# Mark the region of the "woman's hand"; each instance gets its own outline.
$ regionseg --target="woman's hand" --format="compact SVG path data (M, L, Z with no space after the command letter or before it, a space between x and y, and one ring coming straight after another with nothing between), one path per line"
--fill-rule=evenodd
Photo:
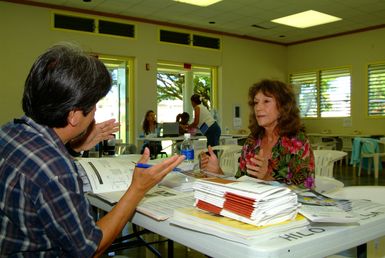
M99 123L92 122L85 133L80 137L74 140L70 143L71 148L77 152L88 150L94 147L95 145L104 140L112 139L114 138L113 133L119 131L119 123L114 120L116 119L110 119L103 122Z
M223 172L221 168L220 169L219 161L213 150L211 146L208 146L208 153L207 155L204 151L199 154L200 158L200 168L201 170L213 173L219 174L223 174Z
M268 158L267 158L263 156L263 152L261 149L260 152L252 158L250 160L246 165L248 175L263 180L274 180L274 179L269 172L268 167Z
M188 125L179 124L181 125L179 125L183 131L188 132Z

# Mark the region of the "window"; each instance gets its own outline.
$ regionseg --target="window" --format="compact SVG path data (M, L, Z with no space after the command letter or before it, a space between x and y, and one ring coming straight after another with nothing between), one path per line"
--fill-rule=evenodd
M317 75L314 71L314 73L292 74L290 78L291 83L297 88L298 95L298 99L297 99L301 113L301 117L317 117L318 103L317 98L318 94L317 81Z
M220 40L221 39L212 37L194 34L183 32L172 31L161 29L159 34L161 43L162 42L166 42L185 45L207 48L219 50L220 48Z
M95 22L93 19L80 17L65 15L55 14L54 17L54 27L57 28L67 29L74 30L90 32L93 32L95 28Z
M99 33L113 35L129 37L134 37L135 35L135 29L134 25L121 23L108 21L103 20L99 20Z
M349 117L351 114L351 81L350 70L347 68L339 68L337 69L327 69L314 72L291 74L290 77L290 81L297 90L299 109L300 107L301 117Z
M129 125L128 109L129 103L127 103L129 92L129 80L132 68L132 59L122 59L113 57L99 56L99 58L106 66L112 77L112 86L110 92L102 99L97 104L97 110L95 114L95 118L96 122L101 122L113 118L120 123L120 129L116 136L117 139L122 139L123 143L132 142L131 135L128 135L130 129L126 126Z
M175 31L160 30L160 41L166 42L173 43L188 45L190 44L190 35L187 33L173 32Z
M349 69L339 69L327 70L321 71L320 76L321 83L320 84L320 117L349 117L351 113L350 105L351 103L351 88L350 73Z
M385 63L380 64L370 64L368 67L368 116L385 116Z
M220 39L218 38L209 37L205 36L197 35L193 35L193 46L198 46L208 48L216 49L220 49Z
M55 28L72 30L110 35L125 37L134 38L135 36L135 26L131 24L124 23L104 20L91 17L82 17L74 15L61 14L53 13L53 27Z
M157 99L158 107L157 114L158 122L168 122L175 121L176 115L185 111L190 114L190 123L193 117L193 112L190 100L192 94L197 93L203 96L212 111L217 107L213 100L215 100L215 88L213 82L216 73L212 71L216 69L212 67L197 66L186 64L180 64L162 62L158 63L157 82Z

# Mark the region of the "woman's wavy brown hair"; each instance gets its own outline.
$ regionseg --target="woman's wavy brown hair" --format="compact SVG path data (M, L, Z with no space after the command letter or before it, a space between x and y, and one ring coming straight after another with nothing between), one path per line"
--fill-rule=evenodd
M152 110L148 110L145 114L144 119L142 124L142 128L145 134L149 134L151 133L149 119L148 121L148 116L152 113L156 113ZM154 121L154 122L157 127L157 121Z
M249 124L249 128L253 136L257 137L264 134L265 129L259 126L256 117L254 109L254 98L257 93L262 92L264 95L275 98L277 104L277 108L279 113L278 124L278 132L280 136L287 135L285 136L295 135L300 131L304 131L304 128L301 124L300 117L300 113L299 109L297 105L295 95L292 86L277 80L269 80L265 79L255 84L249 88L248 97L248 104L250 109Z

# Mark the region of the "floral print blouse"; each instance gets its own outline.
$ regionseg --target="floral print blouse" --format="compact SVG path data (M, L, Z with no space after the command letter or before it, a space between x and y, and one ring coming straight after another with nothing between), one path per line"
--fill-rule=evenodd
M268 171L276 181L290 185L295 185L297 186L311 189L315 187L314 182L314 156L310 146L310 143L304 132L300 132L293 137L281 136L273 147L271 157L268 162ZM240 163L238 171L236 175L237 178L244 175L247 175L246 163L250 160L250 158L259 153L262 138L257 138L257 139L250 135L246 141L243 147L240 159Z

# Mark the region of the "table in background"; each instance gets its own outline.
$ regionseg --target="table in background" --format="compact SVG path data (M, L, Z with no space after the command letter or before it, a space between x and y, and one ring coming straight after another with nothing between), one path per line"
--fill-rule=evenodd
M367 134L353 134L335 133L307 133L307 135L310 139L312 138L316 141L320 139L322 140L327 139L332 139L345 138L343 137L348 138L354 139L356 137L370 137L373 135Z
M164 141L171 141L171 145L169 146L163 147L162 145L163 149L161 150L164 150L170 147L171 147L171 153L172 155L178 152L176 147L177 143L182 141L184 140L184 136L166 137L150 137L146 136L148 137L138 137L137 140L139 142L143 142L137 146L141 146L143 143L145 141L163 142ZM200 136L191 136L191 138L189 139L193 140L206 139L206 137L202 135L198 135Z
M171 152L173 154L177 152L177 150L175 147L177 143L182 141L184 140L184 136L177 136L173 137L138 137L137 140L142 142L145 141L156 141L160 142L165 141L171 141ZM246 139L249 135L239 134L222 134L220 138L221 143L226 145L230 143L233 144L238 144L240 140ZM206 140L206 137L202 135L193 135L195 136L191 136L191 140L195 141L196 140ZM170 146L166 146L166 147L162 149L165 149ZM142 144L138 144L139 147Z
M365 134L356 134L336 133L308 133L307 136L308 136L313 149L326 149L339 150L347 152L348 154L346 157L346 164L349 164L349 159L351 155L353 147L353 139L356 137L371 137L371 135Z

